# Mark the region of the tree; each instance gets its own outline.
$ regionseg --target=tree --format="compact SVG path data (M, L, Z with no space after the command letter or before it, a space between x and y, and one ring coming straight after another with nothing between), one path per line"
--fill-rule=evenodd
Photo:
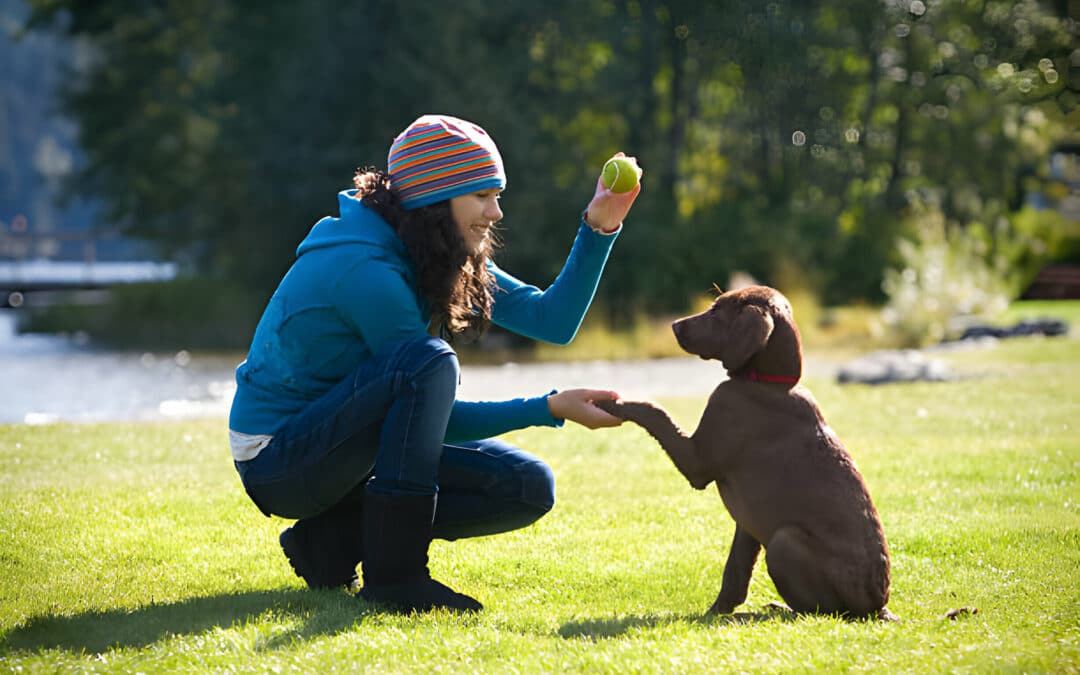
M292 259L293 248L316 218L337 209L332 196L362 164L381 165L391 138L419 113L442 112L477 119L494 135L508 166L506 250L498 255L514 271L541 282L555 273L566 252L552 232L570 232L605 159L618 149L637 156L646 170L644 189L600 291L609 306L674 311L738 269L772 282L791 272L830 301L881 298L881 277L893 256L911 196L940 205L949 223L997 222L1021 203L1015 176L1043 160L1052 141L1066 134L1077 100L1069 59L1074 47L1067 20L1032 0L920 0L778 1L596 0L490 3L466 0L449 5L381 0L343 5L322 0L300 3L219 2L34 0L36 26L52 25L92 40L99 56L67 93L89 159L75 187L106 200L112 219L188 258L195 268L252 288L269 289Z

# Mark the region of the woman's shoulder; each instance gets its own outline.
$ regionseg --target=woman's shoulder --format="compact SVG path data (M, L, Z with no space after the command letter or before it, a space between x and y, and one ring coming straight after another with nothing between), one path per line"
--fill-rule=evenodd
M398 278L410 285L414 282L415 274L407 259L399 255L392 249L361 243L343 243L335 246L311 251L297 259L294 267L303 270L305 274L330 280L334 283L346 283L351 286L368 283L381 285L395 283Z

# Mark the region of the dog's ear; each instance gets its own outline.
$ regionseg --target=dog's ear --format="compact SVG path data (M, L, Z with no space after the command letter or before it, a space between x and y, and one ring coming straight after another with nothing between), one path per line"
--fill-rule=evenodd
M725 335L725 343L720 351L720 359L729 373L739 370L756 354L764 348L774 329L774 319L766 309L757 305L745 304L738 308L738 312Z

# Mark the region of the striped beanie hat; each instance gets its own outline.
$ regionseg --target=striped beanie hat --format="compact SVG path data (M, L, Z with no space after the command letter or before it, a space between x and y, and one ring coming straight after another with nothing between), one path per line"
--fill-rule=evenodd
M444 115L424 115L415 121L396 137L391 146L388 157L388 169L391 189L397 194L404 210L411 210L455 197L490 188L504 188L506 181L502 159L491 137L480 127L470 122Z

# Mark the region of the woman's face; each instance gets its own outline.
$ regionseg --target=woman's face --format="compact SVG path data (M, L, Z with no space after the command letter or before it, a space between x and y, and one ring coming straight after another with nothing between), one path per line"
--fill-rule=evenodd
M473 253L480 252L490 236L493 226L502 219L503 214L499 206L500 188L491 188L456 197L450 198L451 213L468 250Z

